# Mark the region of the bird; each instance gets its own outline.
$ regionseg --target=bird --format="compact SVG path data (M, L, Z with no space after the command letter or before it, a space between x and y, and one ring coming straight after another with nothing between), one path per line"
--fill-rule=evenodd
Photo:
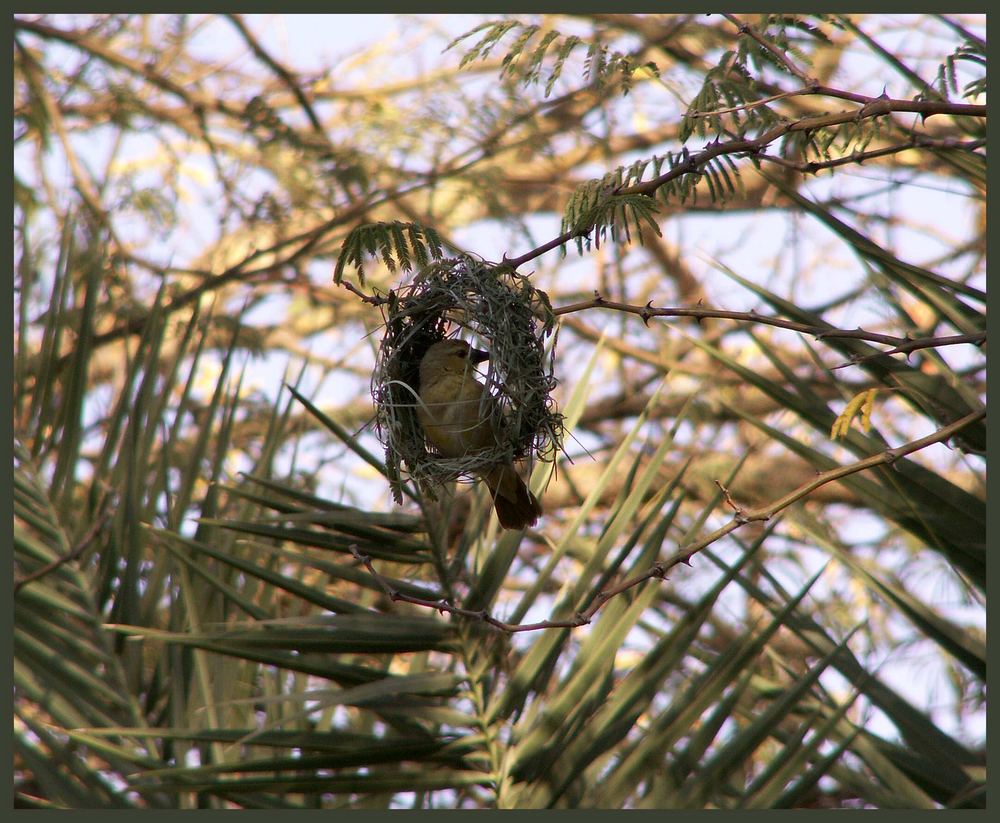
M443 456L451 458L470 456L495 447L499 441L491 411L496 401L476 378L473 366L490 358L489 352L473 348L464 340L445 339L431 345L420 360L417 414L426 439ZM528 489L511 462L490 466L477 474L489 488L500 525L506 529L519 530L535 524L542 511L539 501Z

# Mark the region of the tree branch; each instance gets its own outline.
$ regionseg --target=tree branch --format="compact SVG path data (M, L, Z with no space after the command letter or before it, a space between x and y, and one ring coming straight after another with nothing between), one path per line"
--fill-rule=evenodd
M962 344L984 345L988 333L984 332L971 334L913 339L857 329L839 329L828 326L815 326L779 318L763 316L754 311L740 312L701 308L657 308L648 303L643 307L606 300L595 290L595 297L591 300L555 308L553 313L557 316L595 308L600 308L638 315L647 326L650 319L656 317L691 317L699 320L707 318L727 319L773 326L814 336L818 339L831 338L859 339L891 346L892 349L881 354L909 353L920 349ZM858 360L843 365L850 365Z

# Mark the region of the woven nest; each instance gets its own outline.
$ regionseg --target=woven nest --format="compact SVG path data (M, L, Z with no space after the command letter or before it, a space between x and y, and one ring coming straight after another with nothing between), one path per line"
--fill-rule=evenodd
M491 465L519 460L552 459L562 443L562 416L556 412L550 394L557 382L553 376L553 346L547 355L543 341L554 331L554 316L546 295L512 269L465 256L436 262L424 268L411 284L390 292L384 308L385 332L378 352L372 384L378 434L385 448L387 471L395 500L401 503L403 479L409 477L425 490L450 481L468 479ZM496 401L491 407L499 442L497 447L460 458L447 458L429 448L417 417L420 361L430 345L446 337L462 337L475 347L488 350L491 355L482 381Z

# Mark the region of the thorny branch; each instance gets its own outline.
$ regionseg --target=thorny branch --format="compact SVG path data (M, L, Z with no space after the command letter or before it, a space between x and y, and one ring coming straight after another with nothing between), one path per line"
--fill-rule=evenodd
M702 174L701 168L721 155L744 154L763 158L767 146L787 134L800 131L805 132L882 116L895 112L908 112L919 113L926 117L936 114L947 114L986 117L987 105L956 104L942 101L921 101L872 98L818 86L811 93L829 95L862 103L862 108L808 117L779 124L758 137L738 139L725 142L715 141L699 152L690 155L687 160L655 178L615 190L614 195L639 194L652 195L665 184L686 174ZM568 231L549 241L515 258L504 257L503 262L516 268L576 238L589 234L591 228Z
M903 337L864 330L859 327L855 329L841 329L830 326L817 326L777 317L762 315L754 311L731 311L699 307L656 307L649 303L639 306L608 300L595 290L593 299L554 308L553 315L560 316L591 309L604 309L638 315L647 326L650 319L658 317L689 317L700 321L704 319L726 319L771 326L810 335L820 340L828 338L855 339L891 346L888 350L871 355L854 357L847 362L831 367L835 370L858 364L876 357L897 354L907 354L923 349L965 344L970 344L981 348L987 341L987 332L918 338ZM389 302L387 297L376 294L368 295L346 280L340 284L366 304L380 306Z
M595 308L600 308L638 315L648 326L649 319L656 317L690 317L699 320L707 318L729 319L772 326L814 336L818 339L831 338L857 339L892 346L890 350L879 354L884 355L903 353L907 354L920 349L962 344L984 345L987 337L987 332L970 334L920 338L910 338L872 332L861 329L839 329L828 326L816 326L780 318L761 315L754 311L744 312L720 310L699 307L687 308L653 307L651 303L641 307L607 300L596 291L593 299L556 308L553 313L558 316ZM865 357L842 365L853 365Z
M899 112L919 113L924 119L937 114L986 118L988 106L984 105L955 103L944 100L921 100L891 99L884 95L876 98L823 85L789 60L785 53L770 43L751 27L730 14L722 15L736 26L741 34L750 36L768 51L804 84L803 88L778 95L763 101L747 104L747 108L782 98L807 95L824 96L860 104L861 108L803 118L784 122L753 139L746 138L723 142L716 140L700 152L690 155L686 162L678 165L656 178L619 189L614 194L653 194L667 183L686 174L701 174L701 168L720 155L744 154L770 160L775 159L764 153L768 145L792 132L807 132ZM592 227L571 230L515 258L504 257L504 262L515 268L590 232ZM853 157L830 165L838 165L844 162L860 162L861 158ZM812 172L826 166L819 165L814 169L808 164L804 171ZM723 111L735 111L737 107Z
M568 619L555 619L526 624L510 624L493 617L484 610L463 609L444 600L433 601L404 594L389 585L375 569L370 558L362 554L352 545L351 552L366 568L393 602L403 602L481 621L507 633L534 631L550 628L574 628L589 624L597 613L608 601L650 579L667 579L667 573L679 564L691 565L691 557L740 527L752 522L767 521L794 503L804 498L822 486L853 474L883 465L891 465L899 459L933 444L945 442L969 425L987 417L985 409L972 413L924 437L895 448L891 448L850 464L819 473L816 477L767 505L752 509L744 509L735 502L727 489L718 484L725 500L735 512L731 520L698 540L681 547L664 560L658 561L646 570L596 594L587 608Z
M919 147L924 148L947 149L966 151L972 151L986 145L986 140L960 141L948 138L937 140L914 135L908 142L869 151L857 151L845 156L823 161L798 162L779 157L763 154L759 156L761 160L769 162L807 174L815 174L819 171L852 164L861 164L868 160L900 153Z

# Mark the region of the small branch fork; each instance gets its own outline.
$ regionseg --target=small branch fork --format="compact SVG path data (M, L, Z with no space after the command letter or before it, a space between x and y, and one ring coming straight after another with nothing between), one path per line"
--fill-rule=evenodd
M735 513L730 521L697 541L683 546L667 558L656 562L647 570L599 592L587 608L568 619L548 620L527 624L509 624L492 616L484 610L471 610L458 607L445 600L428 600L401 593L387 582L375 569L369 557L360 553L355 546L349 547L353 555L368 570L387 596L394 602L404 602L480 621L508 633L535 631L550 628L574 628L591 623L595 615L608 601L650 579L666 580L669 571L680 564L691 565L691 558L700 551L743 525L757 521L767 521L792 504L804 498L821 486L853 474L882 465L890 466L898 459L936 443L945 442L965 427L986 417L986 409L972 413L924 437L895 448L888 449L859 461L823 472L782 497L765 506L753 509L743 509L722 484L717 482L726 502Z
M373 306L378 307L388 304L390 302L389 298L378 294L367 295L347 280L343 280L340 284L343 288L359 297L362 302Z

